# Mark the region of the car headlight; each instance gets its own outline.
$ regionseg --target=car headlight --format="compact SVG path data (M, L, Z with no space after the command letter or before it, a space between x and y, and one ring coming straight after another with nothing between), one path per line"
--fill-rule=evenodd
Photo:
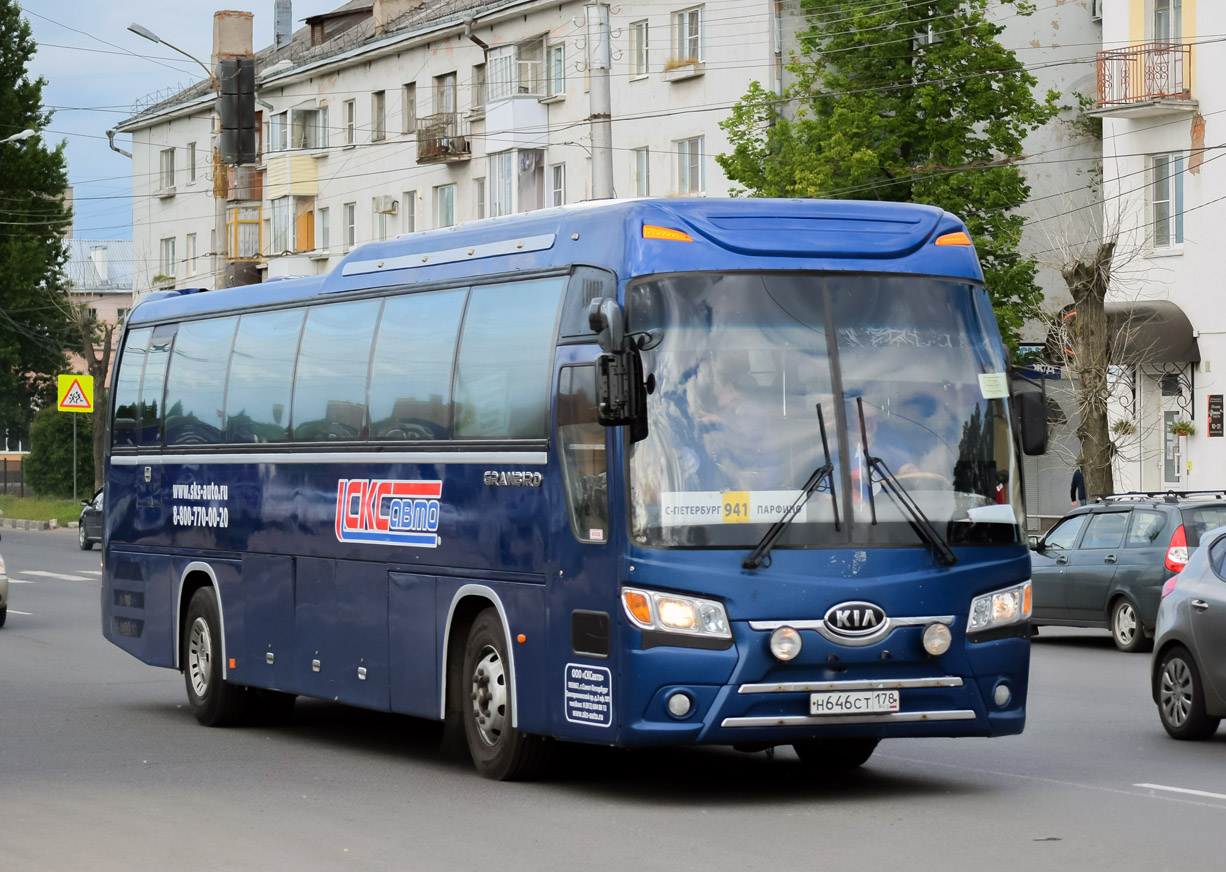
M716 601L632 588L622 588L623 606L630 621L641 629L726 639L732 636L727 616L723 605Z
M968 624L967 633L971 634L1023 622L1029 619L1031 612L1031 582L1028 580L1022 584L977 596L972 600Z

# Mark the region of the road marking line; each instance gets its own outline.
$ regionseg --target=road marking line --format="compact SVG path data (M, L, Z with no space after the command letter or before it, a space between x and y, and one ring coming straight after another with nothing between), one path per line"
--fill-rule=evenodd
M12 578L10 580L10 584L35 584L35 581L18 579Z
M11 609L10 608L9 613L16 615L27 616L33 616L33 614L22 611L19 611Z
M1198 790L1153 784L1145 783L1133 784L1134 787L1146 789L1167 791L1195 796L1222 800L1226 800L1226 794L1216 793Z
M34 570L22 570L21 574L26 575L50 578L69 581L86 581L91 579L85 576Z

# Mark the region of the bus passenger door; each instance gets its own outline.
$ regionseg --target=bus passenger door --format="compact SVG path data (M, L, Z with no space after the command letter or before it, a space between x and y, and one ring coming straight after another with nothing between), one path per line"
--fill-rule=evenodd
M550 665L546 675L554 735L597 742L613 740L617 730L612 703L617 694L613 647L617 597L609 481L611 440L622 428L604 428L596 419L595 374L591 350L575 348L573 363L564 362L559 370L555 411L554 468L550 510L554 565L549 567ZM567 692L575 669L583 669L583 694Z

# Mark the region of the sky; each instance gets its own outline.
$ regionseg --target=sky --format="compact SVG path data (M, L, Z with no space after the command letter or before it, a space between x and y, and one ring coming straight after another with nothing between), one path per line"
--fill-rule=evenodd
M259 49L272 43L274 0L18 0L39 47L28 69L30 77L44 77L43 105L54 112L51 123L41 134L49 145L67 142L69 177L75 196L74 236L91 239L131 239L131 161L126 157L109 149L105 132L133 114L133 104L163 90L169 93L204 78L202 67L165 46L148 41L127 30L128 24L137 23L207 64L212 50L212 14L219 9L236 9L254 12L254 49ZM346 0L293 0L292 11L295 31L302 26L302 19L339 7ZM130 151L130 136L116 135L116 145Z

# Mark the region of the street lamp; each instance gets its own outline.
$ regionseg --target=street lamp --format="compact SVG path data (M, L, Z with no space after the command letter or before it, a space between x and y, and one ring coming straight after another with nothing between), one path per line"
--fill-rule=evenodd
M219 91L218 82L211 70L204 63L194 56L180 48L162 39L148 29L136 23L131 23L127 29L132 32L155 43L163 45L181 54L200 65L204 69L210 80L215 91Z
M25 129L20 132L3 139L0 139L0 144L11 142L24 140L36 135L36 131L32 129Z

